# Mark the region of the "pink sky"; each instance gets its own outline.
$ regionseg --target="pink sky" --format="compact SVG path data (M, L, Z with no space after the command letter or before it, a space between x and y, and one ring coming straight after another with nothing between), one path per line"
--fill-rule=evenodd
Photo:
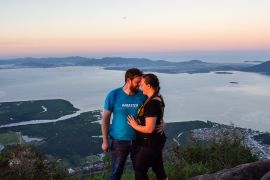
M222 0L218 1L210 0L199 1L193 0L188 1L178 0L167 0L169 1L155 0L129 2L122 0L109 1L103 0L98 1L70 0L47 1L37 0L29 0L25 1L13 0L2 0L0 10L0 57L51 55L105 53L124 52L122 53L143 52L200 51L236 51L243 50L252 51L263 50L270 51L270 12L268 8L270 7L270 1L266 0L253 1L251 0Z

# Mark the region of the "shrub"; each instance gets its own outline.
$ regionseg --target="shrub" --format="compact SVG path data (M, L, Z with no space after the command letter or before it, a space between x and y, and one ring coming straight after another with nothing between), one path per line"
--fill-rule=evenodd
M206 142L192 139L188 146L183 146L175 147L171 153L172 154L168 160L173 164L176 169L171 177L179 179L188 179L193 176L208 173L212 173L222 169L235 167L237 165L245 163L252 162L258 160L258 157L252 153L248 147L243 144L243 140L236 136L225 136L218 139L212 138L210 141Z
M33 180L37 179L41 180L50 179L52 180L57 179L65 179L70 178L68 174L62 167L58 165L56 161L49 161L44 158L40 153L31 147L27 147L18 145L15 147L9 147L0 153L0 179L10 179Z
M231 168L236 166L240 164L252 162L258 160L258 157L252 153L248 147L244 143L244 138L240 134L242 133L228 132L223 133L219 137L215 136L210 137L208 140L204 141L193 138L190 139L189 143L185 146L179 146L171 148L170 150L166 149L164 152L164 162L165 170L169 178L170 179L185 180L197 175L216 172L225 168ZM127 180L134 179L134 173L130 170L126 169L122 177L123 180ZM108 169L98 176L93 176L89 179L94 179L99 180L104 179L108 179L109 173ZM150 180L156 179L154 173L150 170L148 174ZM107 157L107 162L110 162L110 158Z

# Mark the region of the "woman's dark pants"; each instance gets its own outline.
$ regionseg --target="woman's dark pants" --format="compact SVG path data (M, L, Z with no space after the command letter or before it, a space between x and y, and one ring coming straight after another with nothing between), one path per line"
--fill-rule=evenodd
M138 147L137 148L135 158L136 159L135 164L135 179L138 180L147 180L149 179L147 173L149 168L151 167L156 176L158 180L164 180L167 176L164 169L162 155L162 148L158 147L144 146L140 146Z

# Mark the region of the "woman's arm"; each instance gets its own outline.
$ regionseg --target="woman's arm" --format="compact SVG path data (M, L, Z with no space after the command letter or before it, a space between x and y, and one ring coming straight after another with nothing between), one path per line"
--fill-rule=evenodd
M145 126L142 126L137 123L133 116L130 115L127 117L128 121L126 122L136 130L143 133L152 133L154 131L157 117L145 117Z

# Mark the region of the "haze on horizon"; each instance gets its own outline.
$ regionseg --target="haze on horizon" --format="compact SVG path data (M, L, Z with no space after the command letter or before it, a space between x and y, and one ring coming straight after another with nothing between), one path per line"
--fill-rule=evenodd
M164 55L174 52L224 52L241 52L256 58L266 58L270 56L270 9L270 0L218 0L191 0L187 1L181 0L139 0L135 1L117 0L110 1L106 0L45 0L0 0L0 58L33 56L31 57L81 55L81 56L124 55L136 56L145 54L159 59L162 55L153 55L157 52Z

